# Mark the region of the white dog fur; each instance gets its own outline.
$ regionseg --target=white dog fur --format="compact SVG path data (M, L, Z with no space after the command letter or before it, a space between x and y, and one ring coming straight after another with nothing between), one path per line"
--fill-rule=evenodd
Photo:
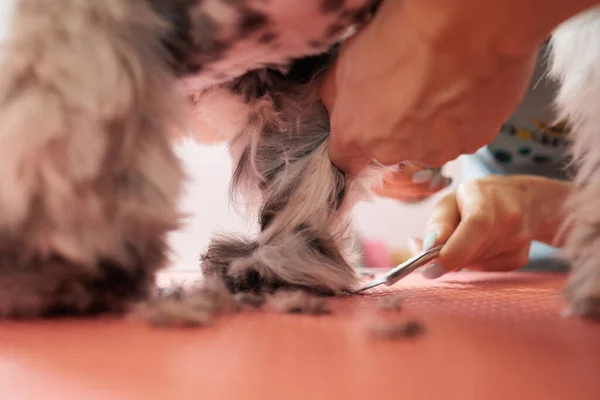
M577 169L575 181L577 188L567 205L568 225L568 238L565 248L565 253L572 265L572 271L565 292L568 303L567 313L600 317L600 6L568 20L556 29L552 36L551 74L560 81L561 85L556 99L561 118L565 118L570 122L573 161Z

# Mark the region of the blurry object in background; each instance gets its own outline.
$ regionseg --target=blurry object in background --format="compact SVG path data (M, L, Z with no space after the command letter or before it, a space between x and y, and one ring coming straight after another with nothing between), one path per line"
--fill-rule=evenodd
M403 249L397 249L392 251L390 255L392 263L393 266L398 265L403 263L412 257L415 254L412 254L410 250L406 248L401 248Z
M165 288L157 289L154 295L140 302L133 307L129 315L132 319L145 321L153 326L174 328L197 327L211 324L215 316L239 311L239 306L232 294L228 291L222 279L215 275L207 277L186 287L173 283Z
M358 243L360 247L359 251L362 256L360 262L360 267L369 268L389 269L408 260L413 255L410 250L404 247L400 248L391 248L386 241L380 240L375 240L361 239Z
M246 305L256 309L262 308L266 301L265 296L259 293L249 292L242 292L235 294L235 298L239 306L242 307Z
M408 240L408 249L410 256L413 256L421 252L422 252L423 246L423 239L416 237L409 237Z
M361 240L362 252L362 263L364 267L371 268L383 268L387 269L393 266L390 252L386 243L382 241L372 240Z

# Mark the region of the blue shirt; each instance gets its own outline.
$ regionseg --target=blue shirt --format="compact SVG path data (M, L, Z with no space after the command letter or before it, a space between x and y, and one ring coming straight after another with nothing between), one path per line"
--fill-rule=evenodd
M463 163L464 172L469 175L468 168L479 168L488 173L507 174L528 174L560 179L568 179L566 148L568 131L563 123L557 123L553 105L553 100L557 89L555 83L545 77L547 70L542 50L529 88L523 101L503 126L499 134L494 141L480 150Z

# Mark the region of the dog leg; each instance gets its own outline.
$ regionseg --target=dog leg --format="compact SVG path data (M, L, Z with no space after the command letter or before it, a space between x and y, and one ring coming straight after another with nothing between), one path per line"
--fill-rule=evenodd
M596 7L566 22L557 29L552 38L552 74L562 82L557 98L557 102L563 117L570 121L573 160L577 170L576 181L576 191L567 204L569 235L565 248L565 252L572 265L572 272L564 293L568 303L568 313L592 318L600 318L600 110L600 7Z
M146 295L154 281L155 271L164 264L166 255L165 234L177 225L176 202L183 174L166 136L167 122L175 120L177 99L161 41L165 24L144 0L15 0L8 35L2 46L3 56L0 60L0 309L1 317L36 317L59 313L75 314L102 311L121 311L131 302Z
M234 200L241 200L258 214L261 233L254 240L231 237L214 238L202 260L203 272L224 275L230 290L249 290L270 291L285 286L299 287L325 293L349 292L357 281L351 261L352 238L348 230L349 218L352 206L367 193L372 179L379 177L389 169L373 165L357 177L347 177L332 164L327 151L327 139L329 135L329 117L318 96L318 73L307 81L297 79L293 69L288 75L265 71L246 74L230 85L231 101L237 96L240 105L245 104L245 111L237 114L246 118L239 132L229 143L234 166L232 185ZM320 71L323 65L317 62L315 71ZM320 60L327 65L329 57Z

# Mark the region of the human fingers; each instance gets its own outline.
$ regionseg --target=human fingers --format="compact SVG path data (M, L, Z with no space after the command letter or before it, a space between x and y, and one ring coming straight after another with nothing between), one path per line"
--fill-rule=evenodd
M409 166L387 176L380 185L374 186L374 192L379 196L412 203L421 201L428 198L451 185L453 178L443 176L440 169L434 169L424 168L417 166Z
M512 189L509 181L505 178L492 178L469 181L460 185L456 192L456 207L460 216L460 221L455 229L447 239L435 266L430 266L429 277L433 277L434 273L440 276L446 271L454 271L459 270L466 266L509 252L517 252L527 247L531 241L531 233L527 223L527 219L523 212L520 199L521 193Z
M432 187L430 182L415 184L411 184L392 186L386 186L376 189L375 192L378 196L409 203L413 203L423 201L430 198L444 189L448 187L451 183L451 178L444 177L440 181Z
M528 263L529 257L530 244L528 245L522 246L515 251L511 251L483 260L477 262L466 267L467 270L493 272L507 272L522 268Z
M507 247L496 249L500 251L496 254L488 255L486 259L481 260L477 260L471 264L461 269L476 271L501 272L512 271L521 268L526 265L529 259L529 253L531 241L515 239ZM422 272L423 276L429 279L435 279L440 277L448 272L444 266L435 260L424 268ZM420 254L423 250L423 240L412 237L408 239L408 248L412 256Z
M460 207L456 201L456 208L459 220L452 231L447 228L436 228L447 234L441 240L445 239L443 248L436 264L437 272L442 273L441 267L445 271L456 271L462 269L465 265L469 265L480 253L482 248L487 248L486 243L489 238L490 233L494 228L494 213L488 208L484 207L485 203L475 199ZM430 271L435 270L432 265Z

